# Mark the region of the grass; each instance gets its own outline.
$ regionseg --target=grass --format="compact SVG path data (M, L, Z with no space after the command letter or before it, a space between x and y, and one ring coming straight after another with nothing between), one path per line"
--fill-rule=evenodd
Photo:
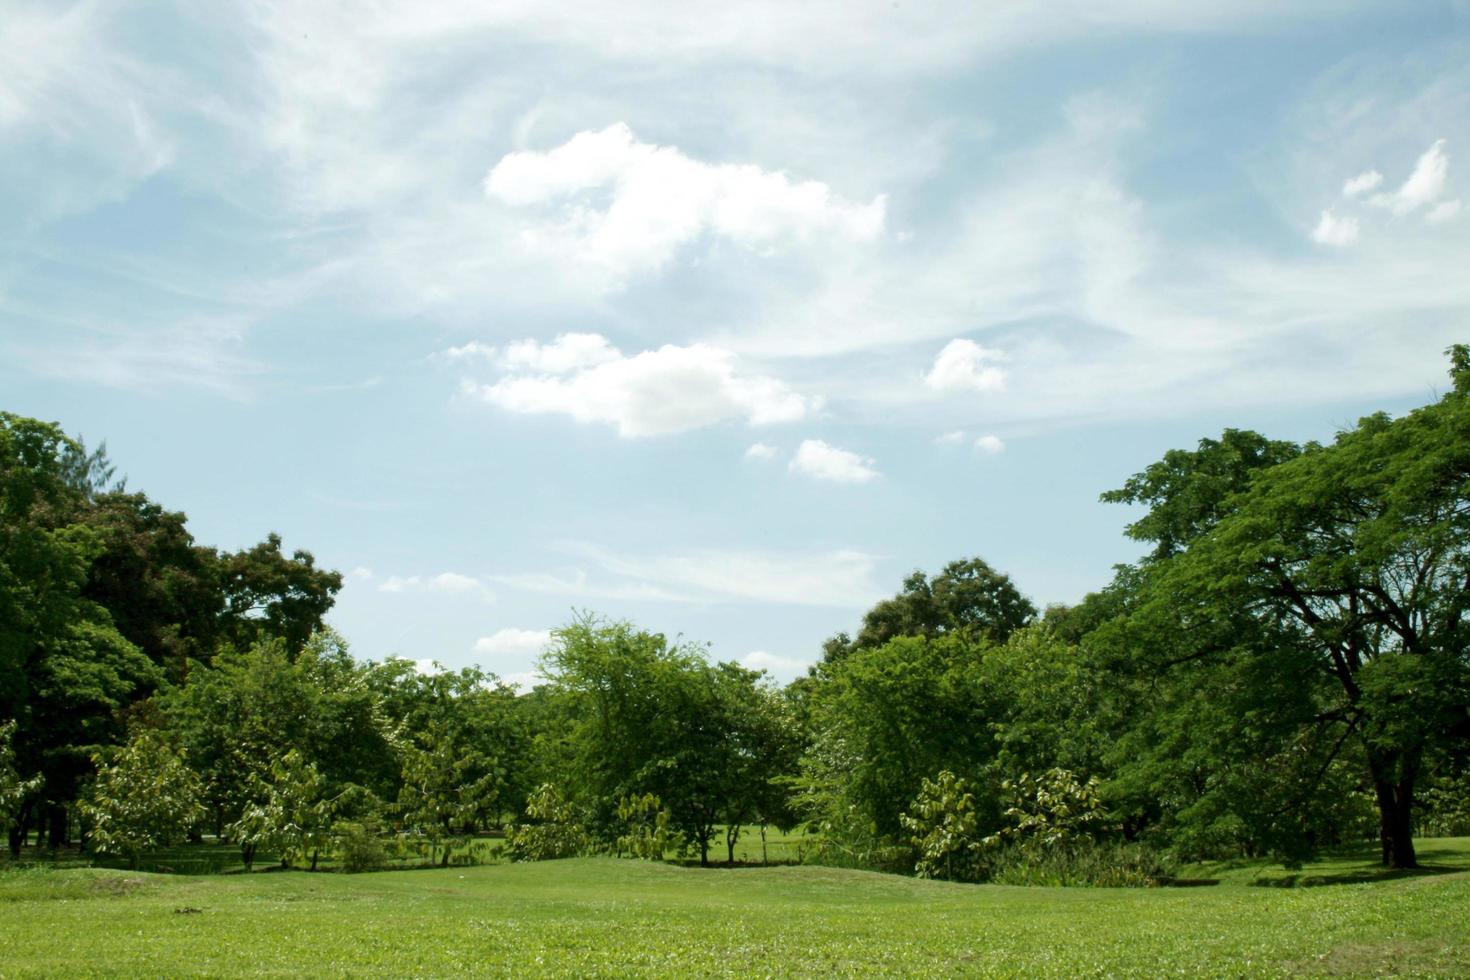
M1196 867L1190 874L1220 882L1212 887L1149 889L1056 889L958 885L810 866L705 870L606 858L352 875L279 872L201 877L167 876L111 869L19 868L0 873L0 976L75 975L578 975L1001 975L1022 976L1367 974L1470 976L1470 839L1421 842L1431 874L1360 881L1374 871L1365 852L1344 853L1297 871L1257 863ZM1253 887L1263 882L1324 887Z

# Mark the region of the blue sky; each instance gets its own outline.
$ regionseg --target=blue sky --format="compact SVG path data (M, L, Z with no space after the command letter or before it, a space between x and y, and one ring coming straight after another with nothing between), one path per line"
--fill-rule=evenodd
M1371 410L1403 411L1444 389L1445 346L1470 339L1470 4L1313 2L670 3L141 3L0 1L0 404L107 445L134 487L187 514L200 541L238 549L274 530L348 576L332 620L362 657L398 655L526 678L549 630L580 608L629 619L789 678L913 569L979 554L1040 604L1077 599L1138 553L1120 534L1129 514L1096 498L1163 453L1234 425L1293 439L1324 438Z

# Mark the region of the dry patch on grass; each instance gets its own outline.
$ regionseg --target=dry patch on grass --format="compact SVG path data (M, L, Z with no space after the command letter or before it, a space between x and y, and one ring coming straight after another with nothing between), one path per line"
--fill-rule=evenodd
M1459 977L1470 976L1470 951L1456 940L1455 939L1407 940L1376 943L1350 943L1341 945L1315 958L1290 964L1291 972L1312 975L1343 976L1386 976Z

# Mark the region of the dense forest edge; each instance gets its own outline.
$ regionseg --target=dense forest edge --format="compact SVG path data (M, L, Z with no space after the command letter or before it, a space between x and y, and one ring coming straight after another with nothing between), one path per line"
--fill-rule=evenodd
M798 835L797 860L955 880L1018 884L1145 885L1170 881L1185 862L1266 857L1297 865L1327 850L1371 842L1388 870L1416 868L1415 837L1470 835L1470 346L1449 349L1451 388L1436 401L1397 418L1371 414L1327 444L1294 444L1236 428L1164 456L1102 499L1143 508L1126 533L1150 550L1076 605L1037 609L1005 574L976 557L911 575L852 632L831 637L809 674L784 687L736 663L712 661L707 647L585 612L557 629L539 667L547 682L522 692L477 668L422 674L410 660L360 661L325 623L343 578L272 534L239 553L197 544L184 517L119 481L104 448L92 451L54 424L0 412L0 820L12 862L71 852L133 865L186 841L230 850L233 865L370 870L408 861L446 866L496 857L533 860L588 854L732 864L742 835Z

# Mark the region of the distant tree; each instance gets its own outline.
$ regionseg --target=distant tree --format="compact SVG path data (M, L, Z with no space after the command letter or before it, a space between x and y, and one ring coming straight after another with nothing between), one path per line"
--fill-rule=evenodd
M225 600L224 626L226 637L238 647L248 646L262 634L281 638L292 660L300 653L313 633L320 629L342 586L341 573L316 567L313 554L298 548L289 559L281 551L282 541L279 535L272 533L262 542L247 550L219 556L219 574Z
M932 580L921 571L912 572L904 581L902 590L893 598L882 600L869 610L855 639L849 639L846 634L838 634L824 644L824 663L838 661L855 649L873 649L901 635L934 637L954 633L964 633L993 644L1004 644L1012 632L1028 624L1036 616L1036 607L1017 590L1009 577L999 572L978 557L950 562Z
M186 764L182 756L156 731L142 730L113 752L96 755L97 775L80 807L91 824L90 843L95 852L125 856L136 869L142 852L178 842L205 815L199 801L200 779Z
M95 497L83 516L84 523L97 531L102 549L90 566L82 595L107 608L119 632L165 670L175 683L184 680L190 659L208 663L220 637L225 603L219 580L219 560L214 550L197 545L187 528L185 514L166 510L140 493L109 492Z

